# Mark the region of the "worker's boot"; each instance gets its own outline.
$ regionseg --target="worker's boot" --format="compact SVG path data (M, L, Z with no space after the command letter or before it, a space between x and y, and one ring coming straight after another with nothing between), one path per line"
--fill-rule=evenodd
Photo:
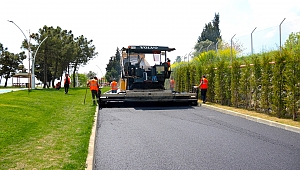
M93 105L96 105L96 103L94 99L93 101Z

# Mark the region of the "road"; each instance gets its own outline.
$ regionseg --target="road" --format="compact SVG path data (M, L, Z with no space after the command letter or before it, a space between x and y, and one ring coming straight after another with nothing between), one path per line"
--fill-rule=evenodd
M21 90L25 90L27 88L4 88L6 89L2 88L4 89L0 89L0 94L7 93L9 92Z
M99 111L94 156L94 169L99 170L178 170L233 169L246 169L265 170L269 169L276 170L300 169L300 134L282 129L258 123L202 107L177 107L169 108L105 108Z

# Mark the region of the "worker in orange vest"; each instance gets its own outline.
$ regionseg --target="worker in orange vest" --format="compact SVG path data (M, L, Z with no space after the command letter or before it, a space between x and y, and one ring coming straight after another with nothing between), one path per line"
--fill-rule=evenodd
M68 77L68 73L65 74L64 84L65 94L69 93L68 92L69 86L71 84L71 80L69 76Z
M117 93L118 87L117 88L117 83L114 78L113 81L111 83L111 92L113 93Z
M170 89L173 93L175 85L175 81L174 81L173 77L171 77L170 82Z
M169 72L170 70L171 62L169 58L167 58L168 70Z
M90 88L90 89L92 96L93 104L96 105L96 99L98 104L99 100L99 86L97 77L92 78L94 79L89 80L87 84Z
M201 97L203 101L204 104L206 101L206 95L208 87L208 81L204 75L203 75L200 81L200 85L199 85L201 92Z

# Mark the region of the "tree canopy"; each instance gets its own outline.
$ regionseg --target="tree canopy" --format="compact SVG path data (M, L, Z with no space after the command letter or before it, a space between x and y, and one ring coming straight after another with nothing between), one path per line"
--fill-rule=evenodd
M202 35L198 37L198 41L196 42L201 43L199 42L204 41L208 40L214 42L212 43L217 43L218 39L221 39L221 36L219 26L220 20L219 13L217 14L215 14L214 20L213 20L207 24L206 23L201 34Z
M195 51L194 57L195 56L203 51L206 51L210 49L214 49L216 48L216 44L217 42L222 40L222 39L219 27L220 19L219 13L217 14L215 14L215 16L213 20L207 24L205 24L205 25L200 36L198 37L197 42L194 47Z
M35 63L35 74L39 80L41 80L44 84L44 89L51 80L53 88L54 86L54 80L61 77L64 72L68 74L71 70L73 76L72 78L74 83L72 83L75 88L75 78L76 72L80 65L85 65L90 60L94 58L98 54L95 51L95 47L96 46L92 45L93 40L89 40L82 35L78 37L74 37L72 31L63 30L63 29L59 27L56 28L45 26L43 28L39 29L38 33L33 33L30 37L36 41L40 46L36 56ZM37 49L38 45L31 45L31 50L35 53ZM23 41L23 48L28 48L25 43ZM47 37L47 38L41 45L40 43Z
M119 48L117 47L115 56L110 57L109 63L107 64L105 77L108 82L112 81L114 79L119 80L121 76L121 63L120 65L121 56Z
M3 44L0 43L0 74L1 80L3 76L5 80L4 88L5 86L6 88L8 79L12 77L18 70L21 70L21 72L25 72L24 67L24 65L22 65L22 61L26 58L25 52L21 52L17 54L11 53L8 50L7 52L7 48L3 48Z

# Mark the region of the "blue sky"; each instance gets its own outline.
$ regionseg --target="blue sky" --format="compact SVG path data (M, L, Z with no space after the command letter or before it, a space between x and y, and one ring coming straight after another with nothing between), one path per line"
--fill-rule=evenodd
M50 1L32 0L7 0L1 1L0 20L0 42L11 52L16 53L21 52L20 46L24 37L19 29L7 20L12 20L23 30L27 37L30 32L36 32L45 25L55 27L59 26L63 29L72 30L75 36L84 35L87 39L92 39L97 51L99 55L86 66L79 68L79 72L84 73L92 70L101 76L101 70L104 74L109 57L113 56L117 47L126 47L129 45L155 45L168 46L177 49L167 55L174 61L177 56L182 56L192 51L198 37L201 33L205 24L213 20L215 12L220 14L220 27L223 40L229 42L233 35L236 34L235 39L243 43L245 48L249 51L250 35L253 29L257 27L253 35L254 39L255 51L258 52L264 48L269 48L267 44L271 44L272 48L279 44L278 27L281 21L286 18L282 26L282 31L285 37L292 31L296 32L300 32L300 0L294 0L277 1L271 0L216 0L212 1L194 0L187 0L183 1L175 0L152 0L148 1L140 0L88 0L84 1L74 0L54 0ZM23 62L26 68L28 65L28 59Z

